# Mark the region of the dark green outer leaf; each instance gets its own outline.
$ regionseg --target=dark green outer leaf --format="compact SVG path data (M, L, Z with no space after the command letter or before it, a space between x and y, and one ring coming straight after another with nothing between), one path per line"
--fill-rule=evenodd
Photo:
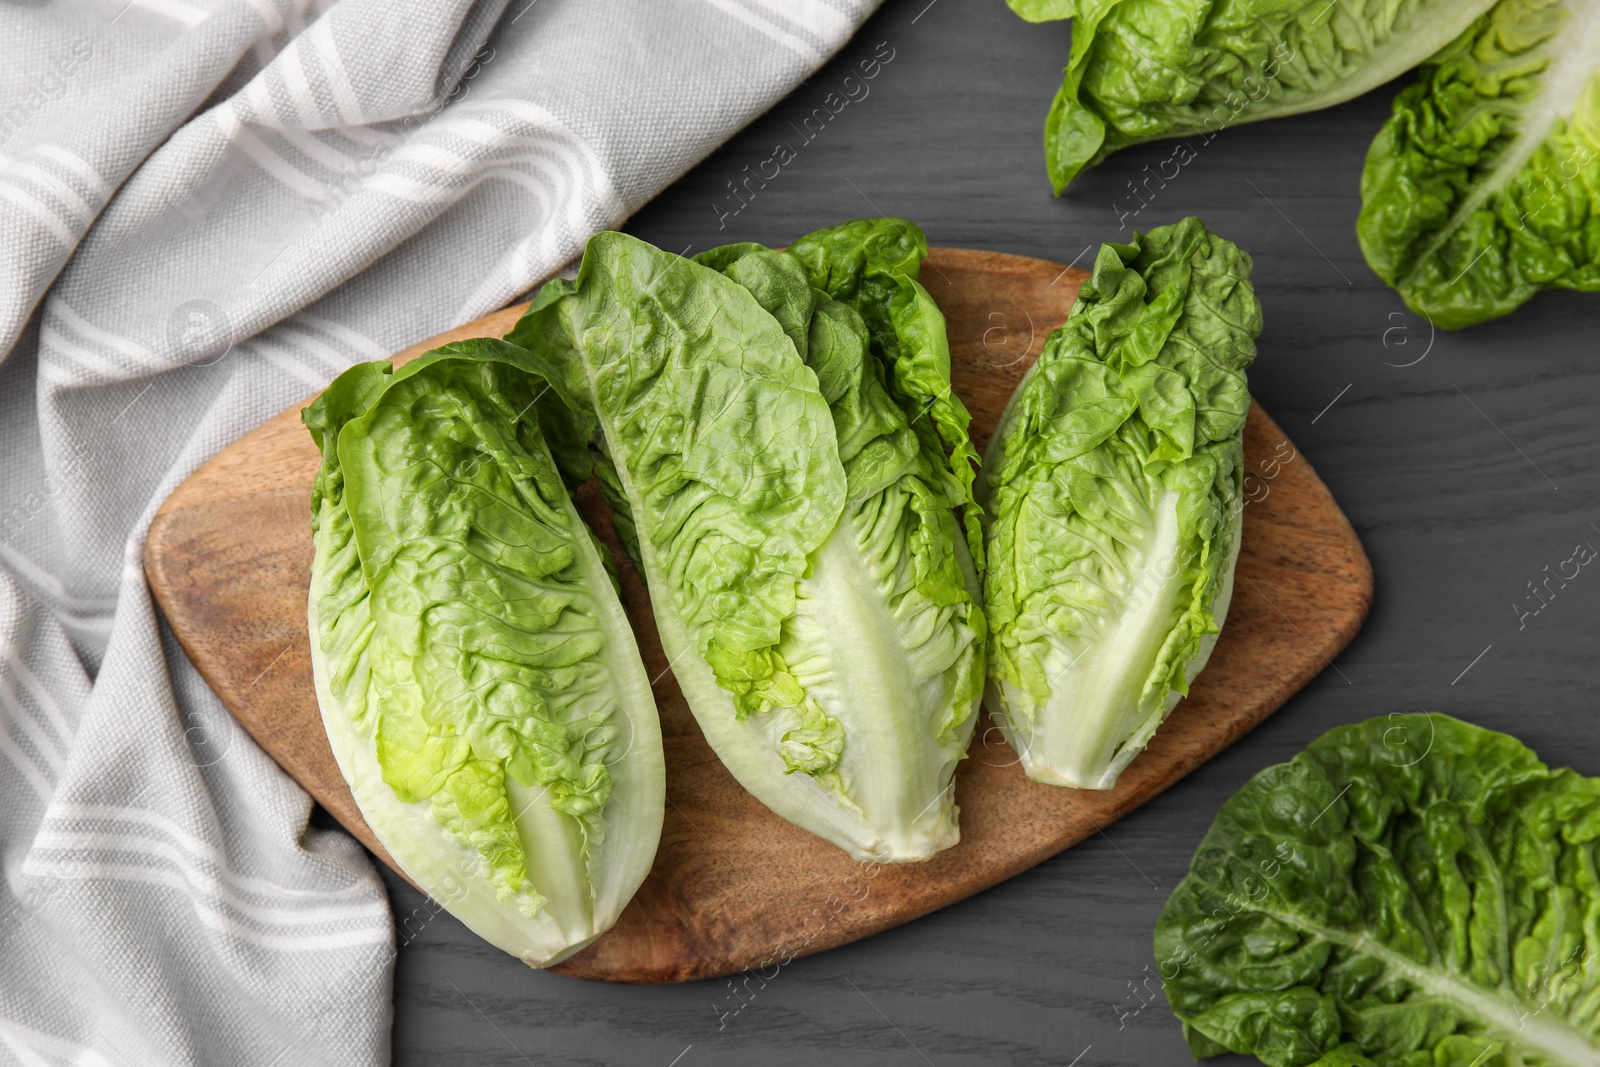
M1202 144L1226 126L1323 108L1351 99L1411 69L1457 37L1479 15L1475 5L1454 0L1079 0L1070 61L1045 129L1046 158L1058 195L1083 170L1128 145L1160 138L1202 135Z
M1290 762L1263 770L1225 804L1157 923L1155 952L1169 998L1198 1056L1231 1050L1256 1055L1271 1065L1477 1066L1600 1064L1600 780L1547 768L1517 740L1440 715L1395 715L1335 729Z
M1438 56L1395 100L1394 113L1370 149L1362 179L1363 207L1357 229L1369 265L1419 312L1441 327L1458 328L1504 315L1547 287L1600 292L1600 8L1590 1L1502 0L1455 46Z

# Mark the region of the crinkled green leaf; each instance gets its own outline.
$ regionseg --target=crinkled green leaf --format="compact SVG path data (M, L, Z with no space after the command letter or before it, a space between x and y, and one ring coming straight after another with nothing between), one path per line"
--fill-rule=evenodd
M635 529L664 647L708 742L741 783L777 813L866 859L921 859L956 840L951 780L976 714L984 632L975 574L960 542L946 461L934 435L934 461L884 383L890 367L869 355L870 335L860 313L816 290L798 258L749 244L710 250L690 262L618 233L591 239L576 280L547 287L509 337L562 363L572 392L586 392L599 418L603 453Z
M902 409L939 477L936 489L963 514L969 552L981 576L984 560L980 510L972 493L978 457L969 435L971 416L953 389L949 348L943 314L917 277L928 254L926 236L918 226L902 218L857 219L805 235L787 250L804 265L812 286L859 312L869 331L872 354L884 364L888 391Z
M953 796L953 773L969 742L983 685L985 627L977 579L952 509L946 461L936 439L927 450L885 385L892 366L871 356L869 332L859 312L813 288L797 257L751 245L713 249L698 256L747 288L796 341L793 323L805 324L796 346L814 372L831 413L847 484L845 511L828 541L813 553L794 616L786 621L780 651L816 708L816 721L837 722L845 797L879 838L876 847L858 849L881 859L921 859L959 839Z
M1081 171L1128 145L1167 137L1212 136L1226 126L1324 108L1359 96L1423 62L1465 30L1479 14L1478 7L1449 0L1078 0L1069 65L1046 122L1045 145L1050 177L1059 195Z
M1600 780L1546 767L1518 740L1440 715L1394 715L1336 728L1291 761L1262 771L1224 805L1159 919L1155 937L1158 968L1197 1057L1228 1051L1256 1055L1272 1067L1502 1067L1600 1064Z
M627 507L665 651L702 729L721 759L751 791L785 817L836 841L859 832L860 812L846 797L839 767L844 748L843 731L795 678L780 648L785 623L794 615L811 554L832 535L845 503L845 479L829 409L795 345L806 336L790 332L746 289L717 271L615 232L591 238L575 281L548 284L508 337L561 363L570 390L587 398L601 426L602 479ZM775 302L798 301L786 318L792 332L810 318L811 290L797 270L798 285L765 294ZM722 266L737 266L731 252Z
M1458 328L1504 315L1547 287L1600 292L1600 34L1600 6L1588 0L1501 0L1454 46L1435 58L1395 100L1394 113L1371 147L1362 180L1363 208L1357 228L1368 263L1416 310L1441 327Z
M538 352L561 354L570 391L588 397L601 423L610 457L629 502L652 587L661 580L698 654L733 698L740 717L798 701L801 692L775 652L783 620L792 614L796 584L806 569L806 556L831 532L843 503L843 480L826 405L788 337L746 291L713 271L622 234L607 232L591 238L577 280L547 285L507 338Z
M1106 788L1144 746L1206 660L1228 604L1239 533L1243 427L1250 403L1245 376L1261 326L1260 308L1249 283L1250 256L1190 218L1122 244L1105 244L1065 323L1048 337L1041 355L1010 401L990 446L982 489L989 518L985 602L990 625L991 704L1031 778L1083 788Z
M302 412L302 418L322 456L312 495L312 527L315 547L311 598L313 659L321 662L326 674L325 683L342 714L359 729L369 732L376 727L368 697L372 687L370 646L375 637L370 613L369 594L344 497L345 478L337 455L337 436L347 422L365 412L391 380L392 367L386 360L355 365L337 377L319 397Z
M661 820L663 777L658 725L643 665L596 544L567 495L542 426L580 441L585 416L538 358L502 341L473 341L434 351L393 374L386 363L362 365L342 375L305 415L324 457L313 507L316 544L310 612L319 700L332 747L370 826L402 867L476 931L534 964L554 963L610 926L651 865Z
M1053 21L1071 18L1077 14L1077 0L1006 0L1014 12L1024 19L1031 22L1040 22Z

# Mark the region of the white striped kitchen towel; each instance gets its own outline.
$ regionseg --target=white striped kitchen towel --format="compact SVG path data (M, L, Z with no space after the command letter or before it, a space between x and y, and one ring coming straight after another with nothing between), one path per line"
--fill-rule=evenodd
M227 443L360 360L376 358L503 305L571 261L592 231L615 225L813 71L853 33L877 0L34 0L0 5L0 867L0 1064L368 1064L388 1061L393 930L380 881L351 838L308 829L309 799L236 727L173 642L153 607L139 566L148 519L173 486Z

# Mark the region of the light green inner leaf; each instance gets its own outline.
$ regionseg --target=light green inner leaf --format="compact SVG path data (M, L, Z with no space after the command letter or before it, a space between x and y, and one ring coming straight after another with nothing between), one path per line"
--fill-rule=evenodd
M571 391L588 395L600 422L603 480L609 477L635 531L665 650L707 738L736 778L779 814L867 859L921 859L956 840L952 774L970 735L981 684L984 625L973 568L953 510L967 495L940 441L932 402L911 416L888 383L902 364L930 384L944 355L941 413L954 418L942 316L910 308L901 329L921 339L901 345L888 309L881 308L892 342L876 346L865 315L814 287L811 271L830 253L819 249L812 262L747 243L714 250L687 261L616 233L592 239L576 282L549 285L509 337L561 364ZM893 266L873 267L895 293L923 255L914 241Z
M610 925L648 868L661 818L659 730L643 667L603 560L564 488L540 425L580 427L581 415L539 410L551 393L545 366L503 341L476 341L435 351L391 376L386 363L353 367L307 411L306 420L325 455L314 502L313 657L329 740L367 821L403 868L485 936L537 965L555 961Z

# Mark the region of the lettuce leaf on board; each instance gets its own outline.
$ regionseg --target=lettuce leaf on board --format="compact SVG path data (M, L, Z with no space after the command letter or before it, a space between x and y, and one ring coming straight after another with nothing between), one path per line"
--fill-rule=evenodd
M1505 315L1546 287L1600 291L1600 5L1591 0L1501 0L1457 43L1434 59L1395 100L1393 115L1371 147L1362 179L1363 206L1357 229L1368 263L1415 310L1442 327L1457 328Z
M983 564L982 528L973 488L979 458L969 436L971 416L953 389L945 318L930 294L918 281L919 269L928 256L927 238L921 228L903 218L856 219L805 235L786 250L805 266L811 285L855 310L868 326L872 354L885 365L887 387L917 435L932 467L940 474L943 494L963 513L969 552L981 575Z
M1121 148L1155 139L1215 133L1224 127L1324 108L1351 99L1408 71L1450 43L1479 17L1478 5L1451 0L1078 0L1069 65L1045 125L1047 167L1058 196L1081 171Z
M560 364L571 391L589 399L634 527L664 649L707 740L739 782L778 814L865 859L922 859L956 838L950 781L975 717L983 633L974 574L963 574L953 547L960 538L938 473L885 386L862 316L813 288L796 258L752 245L729 246L688 261L622 234L603 233L590 240L576 281L548 284L508 337Z
M633 523L664 651L709 742L740 781L776 812L829 838L849 837L859 813L845 802L836 767L843 744L840 728L809 701L778 650L784 620L792 616L809 555L832 533L844 506L845 484L827 404L787 335L750 293L717 272L617 232L591 237L576 279L548 283L507 338L556 362L569 389L592 407Z
M1405 1067L1449 1064L1464 1067L1594 1067L1600 1060L1600 780L1546 767L1516 739L1437 714L1385 716L1331 730L1294 759L1259 773L1224 805L1156 924L1155 947L1160 975L1196 1058L1232 1052L1253 1054L1273 1067Z
M392 373L388 362L358 365L339 377L303 416L324 456L313 497L314 560L308 613L319 702L331 747L368 824L404 871L479 935L537 967L560 961L612 925L653 862L662 821L664 776L658 721L648 679L600 549L564 489L540 423L571 440L582 430L583 416L549 395L549 371L533 357L505 342L484 340L445 346Z
M872 352L867 325L854 309L813 288L797 257L747 244L710 250L696 257L745 287L782 324L816 378L833 418L847 488L845 507L835 531L811 557L810 573L800 582L797 612L785 624L780 650L810 697L842 725L845 743L840 771L848 796L882 840L884 854L900 859L921 859L959 840L953 774L970 741L983 688L985 628L979 580L953 511L966 496L934 434L919 437L885 384L895 365Z
M1254 359L1262 312L1250 286L1251 257L1192 217L1121 244L1105 244L1065 323L1048 337L1042 353L1010 400L988 449L981 488L988 526L985 604L990 626L989 705L1032 779L1081 788L1109 788L1155 732L1210 654L1230 601L1241 523L1242 435L1250 400L1244 371Z

